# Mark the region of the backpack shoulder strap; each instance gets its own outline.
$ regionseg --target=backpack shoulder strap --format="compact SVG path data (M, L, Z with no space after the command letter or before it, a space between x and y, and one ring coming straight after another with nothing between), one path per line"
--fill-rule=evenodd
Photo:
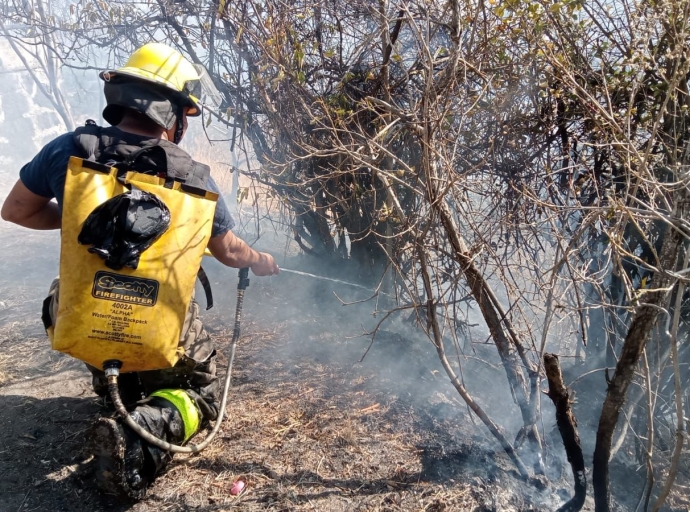
M102 127L98 126L95 121L88 119L84 126L76 128L73 134L73 139L76 145L82 152L82 156L88 160L97 161L101 153L102 143L101 137Z
M201 284L204 290L206 297L206 310L212 309L213 305L213 298L210 280L209 279L204 269L200 265L197 277Z
M167 173L170 178L180 181L188 185L206 190L210 174L210 167L202 163L196 161L186 152L174 144L168 141L158 141L157 144L164 149L167 161Z
M192 167L189 172L187 182L190 185L200 188L204 189L208 189L208 183L210 176L210 167L202 163L195 161L192 162Z

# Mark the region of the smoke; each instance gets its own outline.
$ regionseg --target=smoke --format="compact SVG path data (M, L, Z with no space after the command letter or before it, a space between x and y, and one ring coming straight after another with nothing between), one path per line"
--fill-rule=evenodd
M395 305L390 298L348 285L301 275L283 273L271 278L253 278L245 300L245 309L260 322L264 317L273 325L280 325L282 343L276 348L284 359L298 361L305 359L336 364L356 373L377 375L370 381L372 389L385 390L398 395L415 408L428 410L429 418L471 423L468 410L453 387L438 358L435 348L424 332L424 312L407 309L385 316ZM468 390L489 415L514 438L522 424L519 408L515 405L505 373L487 331L473 329L470 338L458 347L460 373ZM344 260L329 263L300 253L289 233L272 231L268 225L254 247L273 253L280 266L317 275L334 277L356 283L358 278L358 267ZM222 300L230 318L235 272L213 262L205 264L224 293ZM495 442L482 425L478 425L479 436L496 449ZM237 233L250 241L256 239L257 232ZM543 406L548 417L553 418L552 405L547 401ZM446 351L456 354L450 343Z

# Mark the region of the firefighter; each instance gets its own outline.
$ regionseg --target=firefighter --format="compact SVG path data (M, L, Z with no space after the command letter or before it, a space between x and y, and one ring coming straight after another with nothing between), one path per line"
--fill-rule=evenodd
M64 206L77 209L95 196L69 184L74 165L86 167L89 161L117 167L120 186L132 188L135 194L117 196L105 207L93 212L84 225L91 223L91 233L80 232L80 241L87 237L90 247L73 258L92 258L97 253L111 272L102 275L99 282L110 287L100 296L126 309L135 298L123 283L118 291L117 269L126 268L136 278L139 255L167 230L184 233L183 226L175 226L176 212L170 210L125 182L124 171L156 176L170 189L175 181L215 201L208 214L206 246L217 260L228 266L238 268L250 267L256 276L278 275L279 269L272 255L254 250L232 232L234 222L213 181L208 167L194 160L178 146L186 131L188 118L200 115L200 105L202 69L188 61L181 53L163 44L149 43L136 50L122 68L101 72L106 102L102 117L112 126L100 127L91 122L50 142L20 170L19 178L2 207L1 216L5 220L34 230L62 229L63 239L74 217ZM190 295L178 301L186 306L180 315L179 341L173 340L180 356L171 368L124 373L120 377L120 394L136 422L157 437L173 444L186 443L206 422L215 420L218 414L220 385L216 375L214 346L199 318L199 306ZM90 430L88 444L95 458L97 483L102 491L135 499L142 499L148 486L166 466L172 455L144 442L117 419L102 416ZM88 324L89 318L74 318L75 307L60 307L59 296L65 301L74 299L69 292L71 275L77 280L81 262L71 259L67 266L61 265L61 277L52 284L44 306L43 320L49 333L72 329L74 322ZM101 369L88 364L95 393L107 398L106 380ZM198 263L180 266L178 274L194 273L185 277L190 283L192 296ZM108 223L102 211L112 206L109 215L123 219L127 233L117 231L117 222ZM172 308L175 297L163 296L157 300L163 313ZM147 332L160 332L151 325Z

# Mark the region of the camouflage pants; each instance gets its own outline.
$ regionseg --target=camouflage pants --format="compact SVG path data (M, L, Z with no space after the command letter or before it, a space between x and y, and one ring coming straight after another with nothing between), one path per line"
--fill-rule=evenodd
M205 330L199 316L199 304L192 299L185 319L179 343L184 349L185 354L174 367L165 369L121 374L119 378L119 386L122 400L128 408L134 406L154 392L163 389L184 389L194 401L203 419L207 421L214 421L218 414L219 405L220 383L216 374L215 350L211 338ZM58 297L59 279L55 279L50 288L49 294L44 303L43 321L46 326L55 325L58 308ZM106 376L101 370L86 364L92 375L92 383L95 393L103 397L108 397Z

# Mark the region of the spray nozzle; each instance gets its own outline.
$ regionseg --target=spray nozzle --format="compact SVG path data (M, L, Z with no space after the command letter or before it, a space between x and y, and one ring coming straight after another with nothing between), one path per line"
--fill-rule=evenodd
M238 290L245 290L249 285L250 281L248 277L249 268L245 267L247 268L242 268L240 269L238 274L239 278L238 286Z

